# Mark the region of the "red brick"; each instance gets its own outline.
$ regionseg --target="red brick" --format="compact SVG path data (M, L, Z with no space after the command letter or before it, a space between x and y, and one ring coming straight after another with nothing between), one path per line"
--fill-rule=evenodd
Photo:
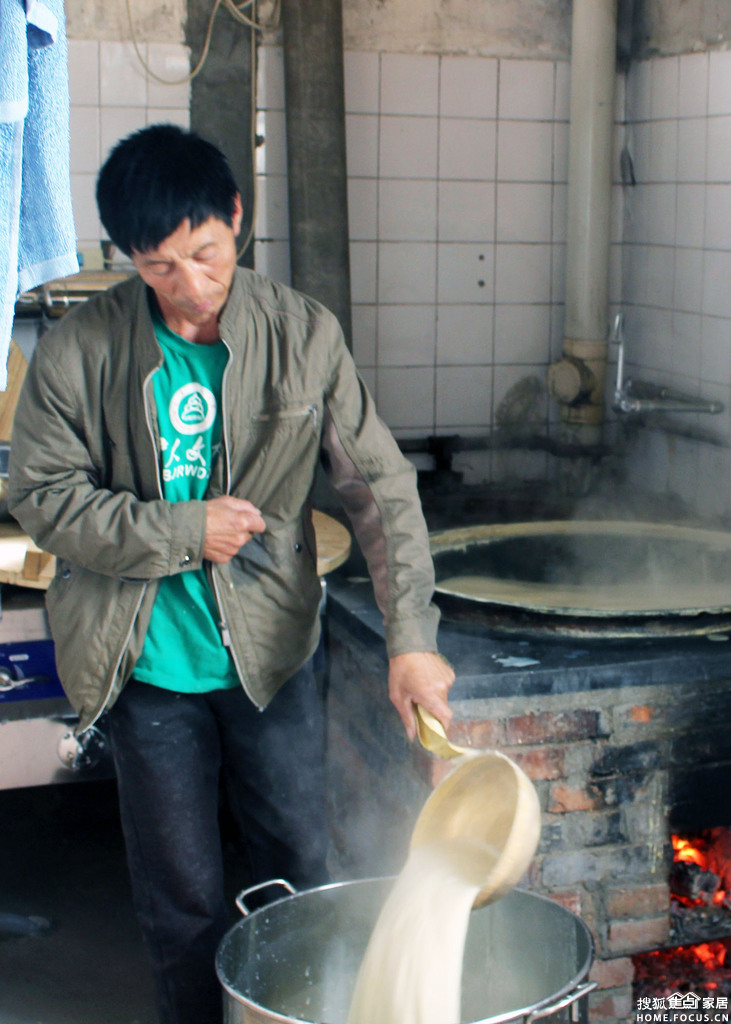
M431 785L435 788L451 770L454 764L448 760L436 759L432 762L429 778Z
M574 788L568 783L556 783L551 789L548 811L554 813L563 813L577 811L594 810L601 806L601 801L582 787Z
M596 738L598 734L598 716L595 711L582 710L558 712L546 712L512 717L505 722L507 744L529 744L549 742L573 742Z
M465 721L454 722L449 729L449 738L457 745L483 749L493 749L504 746L503 732L500 723L494 720L488 719L487 720Z
M651 707L643 705L636 705L631 708L629 712L629 717L635 722L647 724L651 721L655 714L655 710Z
M563 778L565 774L565 751L558 748L537 748L530 750L505 751L513 758L532 780L553 780Z
M633 1006L631 990L621 990L605 994L604 998L597 997L595 993L589 997L589 1019L592 1024L619 1024L630 1020Z
M634 977L634 966L631 958L619 958L608 960L595 960L592 966L589 977L593 981L597 982L599 990L618 988L632 984Z
M610 922L608 948L610 952L625 953L625 954L651 950L667 942L669 935L669 920L667 916L646 919L615 921Z
M582 909L582 894L580 890L574 890L565 892L553 892L544 894L567 909L578 915L581 915Z
M639 918L657 916L658 914L669 913L670 893L668 884L655 884L630 889L626 888L607 890L607 910L610 917L614 919L625 918Z

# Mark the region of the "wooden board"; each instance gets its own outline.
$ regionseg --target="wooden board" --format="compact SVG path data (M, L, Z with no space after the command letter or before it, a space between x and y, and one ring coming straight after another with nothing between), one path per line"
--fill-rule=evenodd
M351 538L348 530L337 520L317 510L313 510L313 525L315 530L317 546L317 563L318 573L321 577L333 571L345 562L350 554L351 544Z
M11 341L7 366L8 381L6 390L0 394L0 441L8 442L11 438L13 420L18 399L28 366L26 358L15 341Z
M37 547L16 523L0 523L0 584L4 583L46 590L55 573L55 558ZM350 552L351 540L348 530L332 517L314 510L313 519L317 542L318 556L317 561L318 573L322 576L334 570L346 560Z
M55 571L55 559L46 552L42 552L30 539L16 523L0 523L0 583L8 583L33 588L46 589L51 581Z

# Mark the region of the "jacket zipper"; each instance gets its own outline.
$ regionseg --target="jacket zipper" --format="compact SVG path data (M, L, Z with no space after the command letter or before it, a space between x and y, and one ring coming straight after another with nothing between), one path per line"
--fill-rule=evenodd
M307 416L312 417L315 430L318 425L318 409L317 405L311 405L304 408L293 410L286 409L273 413L260 413L254 418L259 422L267 422L273 419L290 419Z
M219 625L219 629L223 645L229 652L231 657L242 688L251 702L257 707L259 706L257 702L251 694L246 684L246 680L237 655L231 640L230 630L223 614L219 585L216 575L215 569L212 565L210 575L213 587L214 595L220 618Z
M131 636L148 585L145 581L129 624L127 632L113 671L105 697L100 709L90 724L83 731L95 724L103 714L109 701L119 670L120 664L129 644ZM154 461L155 465L158 493L162 499L162 485L153 429L150 419L149 410L146 394L148 385L155 371L151 371L143 382L143 402L145 410L145 418L155 457Z
M131 636L148 584L145 582L141 591L122 646L116 662L111 676L111 680L104 698L103 703L91 722L78 734L81 735L95 724L103 714L108 703L117 678L121 661L128 647Z
M219 617L219 629L223 646L229 651L242 687L244 691L255 706L256 702L247 688L246 681L239 660L232 644L230 631L225 617L215 565L211 564L209 573ZM231 348L227 341L222 337L221 339L228 351L229 355L222 379L221 390L221 418L222 446L225 457L225 468L224 491L229 495L231 478L228 436L228 426L226 412L226 385L233 356Z
M143 382L143 401L145 412L145 419L153 450L158 493L161 500L164 499L162 481L160 472L159 459L155 439L154 429L150 417L149 404L147 398L147 389L154 373L160 366L151 371L147 376Z

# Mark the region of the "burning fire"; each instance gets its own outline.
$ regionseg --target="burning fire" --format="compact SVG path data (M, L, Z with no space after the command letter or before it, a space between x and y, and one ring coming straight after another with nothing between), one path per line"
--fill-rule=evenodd
M725 965L726 953L726 949L722 942L714 942L701 944L691 947L696 958L709 970L721 968Z
M672 841L675 862L692 862L705 869L707 868L706 857L697 847L693 846L691 840L674 835Z
M674 873L674 886L673 897L686 905L699 905L728 904L726 890L722 885L723 880L718 869L718 865L709 854L708 845L701 837L690 839L673 834L672 839L674 858L674 864L684 866L695 866L695 872L691 867L693 885L683 886L678 872Z
M725 967L726 947L722 941L714 941L689 947L680 947L637 955L633 958L635 969L635 998L651 996L667 996L678 991L689 991L711 993L715 996L728 996L731 992L729 985L729 970Z
M731 830L708 829L693 837L676 835L672 837L674 861L670 875L670 887L674 907L671 911L681 922L687 914L692 921L731 920L725 917L731 910ZM731 996L731 968L727 963L727 952L731 947L731 939L726 938L718 941L698 941L693 945L682 945L637 955L633 959L635 967L635 997L667 996L675 992L705 992L724 997Z

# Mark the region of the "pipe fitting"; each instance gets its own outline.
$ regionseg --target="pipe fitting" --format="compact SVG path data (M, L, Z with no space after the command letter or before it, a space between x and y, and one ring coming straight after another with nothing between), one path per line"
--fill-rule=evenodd
M550 365L547 372L547 385L549 392L554 399L563 405L577 405L588 401L591 393L596 388L596 381L594 375L589 367L583 360L567 355Z
M607 356L605 340L578 339L564 338L562 357L548 367L547 384L550 394L561 404L561 418L564 423L600 425L604 414L604 396Z

